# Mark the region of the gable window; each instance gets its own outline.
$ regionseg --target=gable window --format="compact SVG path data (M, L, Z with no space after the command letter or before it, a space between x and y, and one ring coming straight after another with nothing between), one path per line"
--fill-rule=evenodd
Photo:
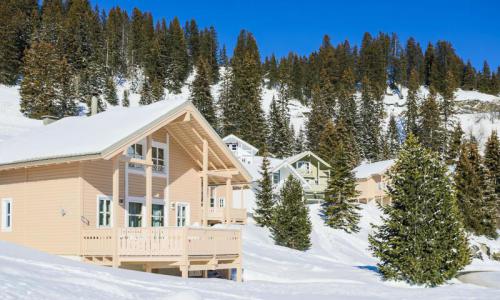
M111 204L112 199L109 197L103 196L99 196L98 199L98 227L110 227L111 225L111 209L112 205Z
M143 145L141 144L133 144L133 145L129 147L128 152L127 152L129 157L139 159L144 159ZM129 167L134 168L141 169L143 168L142 165L131 163L129 163Z
M11 231L12 229L12 199L2 199L2 231Z
M188 225L188 204L186 203L176 203L176 226L178 227L182 227Z
M128 205L128 226L131 227L142 227L142 203L136 202L129 202Z
M274 172L273 175L273 184L278 184L280 180L280 172L278 171L279 172Z
M156 147L152 147L153 170L156 172L161 172L161 173L165 172L165 152L164 148Z
M152 227L163 227L164 225L164 205L160 204L153 204L152 207Z
M310 162L306 161L299 161L297 164L297 168L300 169L301 169L307 172L308 174L310 171Z

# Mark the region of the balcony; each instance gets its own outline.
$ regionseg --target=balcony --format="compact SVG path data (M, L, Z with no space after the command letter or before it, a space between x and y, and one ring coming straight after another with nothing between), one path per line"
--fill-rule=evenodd
M245 224L246 222L247 214L246 209L236 208L232 208L228 210L223 207L209 207L207 211L207 218L210 223L224 223L224 222L234 224ZM230 215L226 218L226 214ZM227 218L227 222L226 221Z

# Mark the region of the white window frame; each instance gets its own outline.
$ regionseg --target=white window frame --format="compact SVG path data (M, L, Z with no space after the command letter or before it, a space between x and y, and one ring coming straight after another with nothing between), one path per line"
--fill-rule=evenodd
M297 168L299 169L303 169L304 165L306 167L304 168L307 173L310 173L311 171L311 163L308 161L298 161L297 164Z
M163 149L164 155L164 167L163 171L156 171L154 167L153 168L153 176L162 177L166 177L167 175L167 170L169 167L169 158L168 147L167 143L158 142L153 140L152 147L159 148ZM137 174L145 176L145 169L144 167L140 168L130 167L127 163L127 168L129 173L133 174ZM133 144L138 144L142 145L143 152L143 156L145 159L147 151L146 142L146 141L145 139ZM128 154L128 149L130 148L127 148L127 156Z
M13 223L13 199L11 198L2 198L1 205L2 215L2 221L1 226L2 232L10 232L12 231ZM9 211L7 214L7 203L9 206ZM9 224L7 224L7 215L9 218Z
M281 181L281 174L280 170L277 171L272 173L272 183L276 185L280 183L279 182ZM277 174L278 180L279 181L275 182L275 174Z
M113 204L112 197L104 195L97 195L96 202L96 228L112 228L114 223ZM99 205L101 200L108 201L110 201L110 212L109 210L110 218L110 224L106 225L100 225L99 222L100 213L99 209Z
M217 203L219 208L225 208L226 202L225 203L225 199L224 197L220 197L219 196L218 201Z
M176 202L175 205L175 227L179 227L190 226L190 204L187 202ZM186 208L185 226L179 226L178 223L178 214L179 206L185 206Z
M124 221L125 227L129 227L129 204L130 202L139 203L142 205L142 217L143 221L142 223L142 227L145 227L146 221L145 223L146 217L146 208L145 197L138 197L130 196L126 198L125 209L125 219ZM164 200L164 199L157 198L153 198L152 200L152 204L163 205L164 207L164 226L162 227L167 227L168 225L168 209L167 205ZM150 224L152 225L152 216Z

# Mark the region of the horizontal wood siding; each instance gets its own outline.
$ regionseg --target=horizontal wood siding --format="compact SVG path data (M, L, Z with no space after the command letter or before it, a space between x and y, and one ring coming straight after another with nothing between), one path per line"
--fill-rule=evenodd
M54 254L67 255L76 255L79 253L80 195L79 163L69 163L0 172L0 198L12 198L13 202L12 221L12 232L0 232L0 239L31 247Z

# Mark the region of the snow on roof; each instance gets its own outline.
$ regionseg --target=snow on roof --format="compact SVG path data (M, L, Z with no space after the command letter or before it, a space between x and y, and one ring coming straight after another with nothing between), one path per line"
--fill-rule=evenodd
M355 168L354 171L356 178L360 179L365 178L367 178L375 174L382 174L394 164L394 160L383 160L385 161L380 161L372 163L363 164Z
M304 157L310 155L314 157L318 160L323 164L328 167L330 167L330 166L327 162L322 159L317 155L310 151L306 151L297 154L286 159L286 163L291 164Z
M225 142L232 139L238 140L240 143L244 144L255 151L256 152L260 151L259 150L259 149L247 142L241 138L233 134L231 134L221 139Z
M130 108L115 107L91 117L70 117L64 118L49 125L40 127L0 143L0 165L30 161L86 155L99 154L111 146L158 119L172 112L187 102L183 97L174 100L162 101L150 105Z
M263 158L262 156L254 156L252 162L250 163L243 163L241 164L245 167L252 177L253 181L255 181L260 180L262 176L260 174ZM270 165L270 172L272 172L285 161L281 159L273 158L269 157Z

